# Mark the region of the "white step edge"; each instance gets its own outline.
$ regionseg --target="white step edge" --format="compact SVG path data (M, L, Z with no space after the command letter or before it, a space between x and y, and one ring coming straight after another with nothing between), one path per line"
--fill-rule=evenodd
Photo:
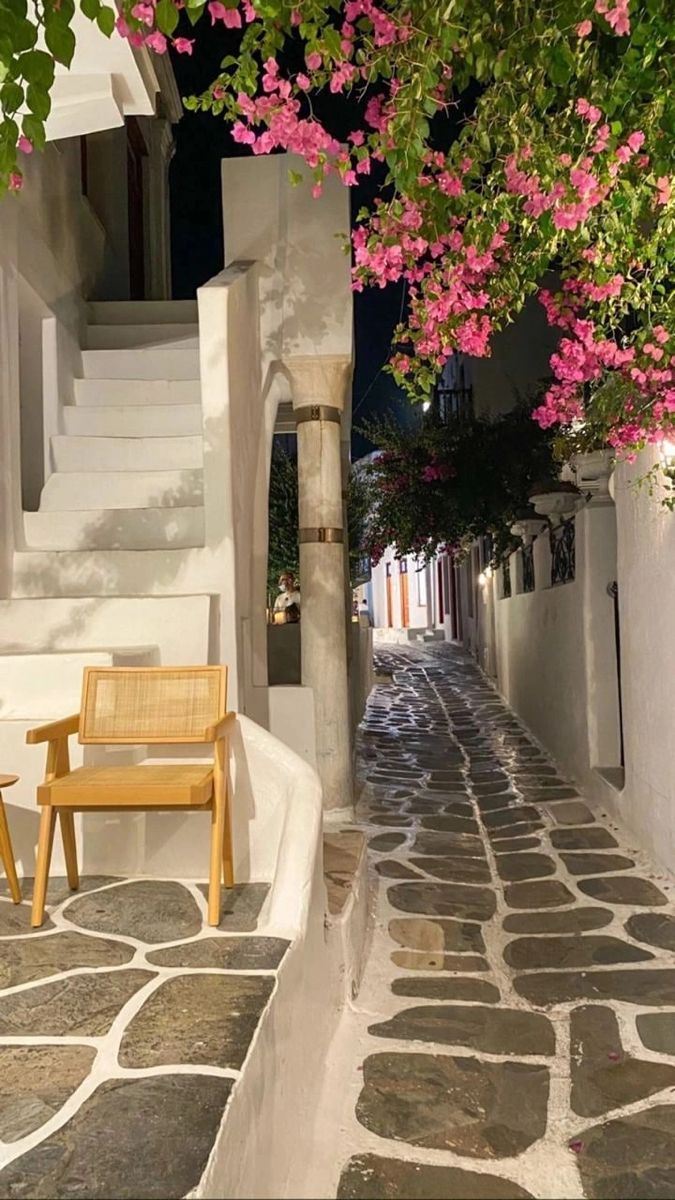
M208 662L210 618L212 599L210 593L187 593L162 596L71 596L19 597L0 602L0 654L25 652L38 653L46 652L137 647L159 647L160 661L165 664L188 665ZM37 554L31 557L44 561L54 556Z
M188 507L203 504L203 475L201 470L145 471L135 472L65 472L52 474L41 491L40 512L141 508Z
M207 550L191 548L184 549L163 548L139 550L15 551L12 560L13 575L12 598L88 598L94 609L99 598L136 597L140 600L151 596L168 595L189 589L194 577L197 557L207 554ZM166 636L179 637L180 630L163 630L157 628L153 639L159 642ZM140 640L133 630L125 640Z
M97 301L89 303L88 310L90 323L132 325L139 324L186 323L193 324L198 322L198 306L196 300L163 301Z
M84 667L90 666L125 666L158 665L158 648L154 646L141 647L97 648L72 650L27 651L8 654L0 653L0 721L37 720L48 720L65 716L79 707Z
M195 324L173 324L165 323L156 325L134 324L124 325L120 324L88 325L86 332L86 345L88 349L114 349L122 351L131 348L156 348L199 349L199 326Z
M115 350L82 350L83 374L85 378L94 379L196 380L200 378L199 353L198 349L162 348Z
M54 435L51 439L52 459L55 472L140 472L144 470L165 471L199 469L203 462L203 441L202 436L153 437L141 437L137 438Z
M132 379L118 379L74 379L74 397L77 406L146 406L191 405L200 403L201 395L200 380Z
M199 506L179 507L68 511L27 512L23 514L26 551L37 550L72 551L83 550L128 549L139 550L165 548L170 549L199 547L204 545L204 508Z
M202 435L202 410L200 404L181 404L129 405L67 405L62 410L64 433L70 436L108 437L145 437Z

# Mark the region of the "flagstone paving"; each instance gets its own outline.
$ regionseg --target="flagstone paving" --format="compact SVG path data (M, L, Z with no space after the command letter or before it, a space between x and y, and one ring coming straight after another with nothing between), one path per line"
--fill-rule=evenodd
M504 1200L511 1198L602 1197L618 1200L671 1200L675 1195L675 912L672 882L646 862L616 825L560 775L467 656L449 646L380 648L378 670L387 679L372 695L359 737L363 781L356 825L368 838L375 893L374 926L362 988L354 1010L345 1018L335 1076L343 1073L338 1162L325 1193L346 1200Z
M227 1105L260 1020L271 999L288 941L255 933L268 884L244 884L223 893L221 926L215 931L205 924L206 908L202 886L161 880L126 881L101 876L84 878L76 898L63 880L53 880L48 894L49 918L38 932L29 932L31 880L24 881L24 903L14 907L0 883L0 1198L94 1200L183 1197L199 1184Z

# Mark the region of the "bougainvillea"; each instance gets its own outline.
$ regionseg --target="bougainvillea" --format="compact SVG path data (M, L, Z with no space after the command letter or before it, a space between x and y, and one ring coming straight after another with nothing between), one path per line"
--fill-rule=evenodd
M629 450L672 429L675 344L675 292L669 279L675 236L674 140L675 114L671 76L674 26L672 0L375 0L122 0L119 16L97 0L80 0L83 12L108 33L114 20L119 35L158 52L193 53L190 22L240 31L237 52L224 58L220 73L205 94L188 102L232 122L233 136L257 155L285 149L306 161L318 196L326 175L335 171L350 188L365 174L376 173L382 186L374 209L362 214L353 233L354 287L406 282L408 307L391 360L395 376L415 400L428 395L450 354L487 355L494 333L513 320L551 266L559 273L560 297L544 297L551 317L565 333L553 366L555 381L537 416L544 424L595 421L595 395L616 375L622 384L606 432L612 445ZM72 0L43 0L27 15L26 0L0 0L0 175L6 187L20 189L22 154L42 143L54 60L67 64L72 53ZM317 115L315 99L320 92L351 95L359 118L344 144ZM41 25L47 50L36 49Z
M388 421L369 426L366 433L381 449L364 468L370 499L370 514L366 528L367 550L376 563L388 545L395 545L398 555L414 554L421 562L430 559L440 549L447 548L460 555L477 537L491 536L497 560L513 543L510 526L526 507L534 483L555 477L550 435L532 421L529 408L522 406L494 420L477 418L440 424L424 419L412 430Z

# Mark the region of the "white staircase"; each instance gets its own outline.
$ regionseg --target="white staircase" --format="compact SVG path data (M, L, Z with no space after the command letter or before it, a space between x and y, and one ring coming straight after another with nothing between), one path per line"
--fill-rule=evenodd
M34 789L44 766L42 753L24 745L27 727L77 709L84 665L117 663L191 665L210 661L216 606L196 563L204 552L203 449L198 330L196 303L92 304L82 352L82 377L73 381L73 403L61 405L49 449L51 471L43 488L38 511L23 513L23 542L14 553L11 599L0 603L0 769L20 772L21 780L11 796L16 852L27 872L31 874L37 821ZM74 764L82 762L82 750L73 745ZM104 842L111 834L106 824L99 833Z
M92 304L82 357L83 377L74 381L75 403L61 409L61 431L51 437L50 455L53 472L44 486L38 512L24 514L25 550L47 552L167 549L181 549L203 545L204 521L202 486L202 429L199 370L199 342L196 304L183 302Z

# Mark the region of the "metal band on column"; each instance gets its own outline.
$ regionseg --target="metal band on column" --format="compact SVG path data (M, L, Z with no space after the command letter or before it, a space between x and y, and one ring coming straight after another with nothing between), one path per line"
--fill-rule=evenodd
M344 537L344 533L343 529L334 527L301 527L299 530L299 543L343 543Z
M294 410L294 414L297 425L308 422L319 421L341 424L341 413L339 409L333 406L321 405L307 405Z

